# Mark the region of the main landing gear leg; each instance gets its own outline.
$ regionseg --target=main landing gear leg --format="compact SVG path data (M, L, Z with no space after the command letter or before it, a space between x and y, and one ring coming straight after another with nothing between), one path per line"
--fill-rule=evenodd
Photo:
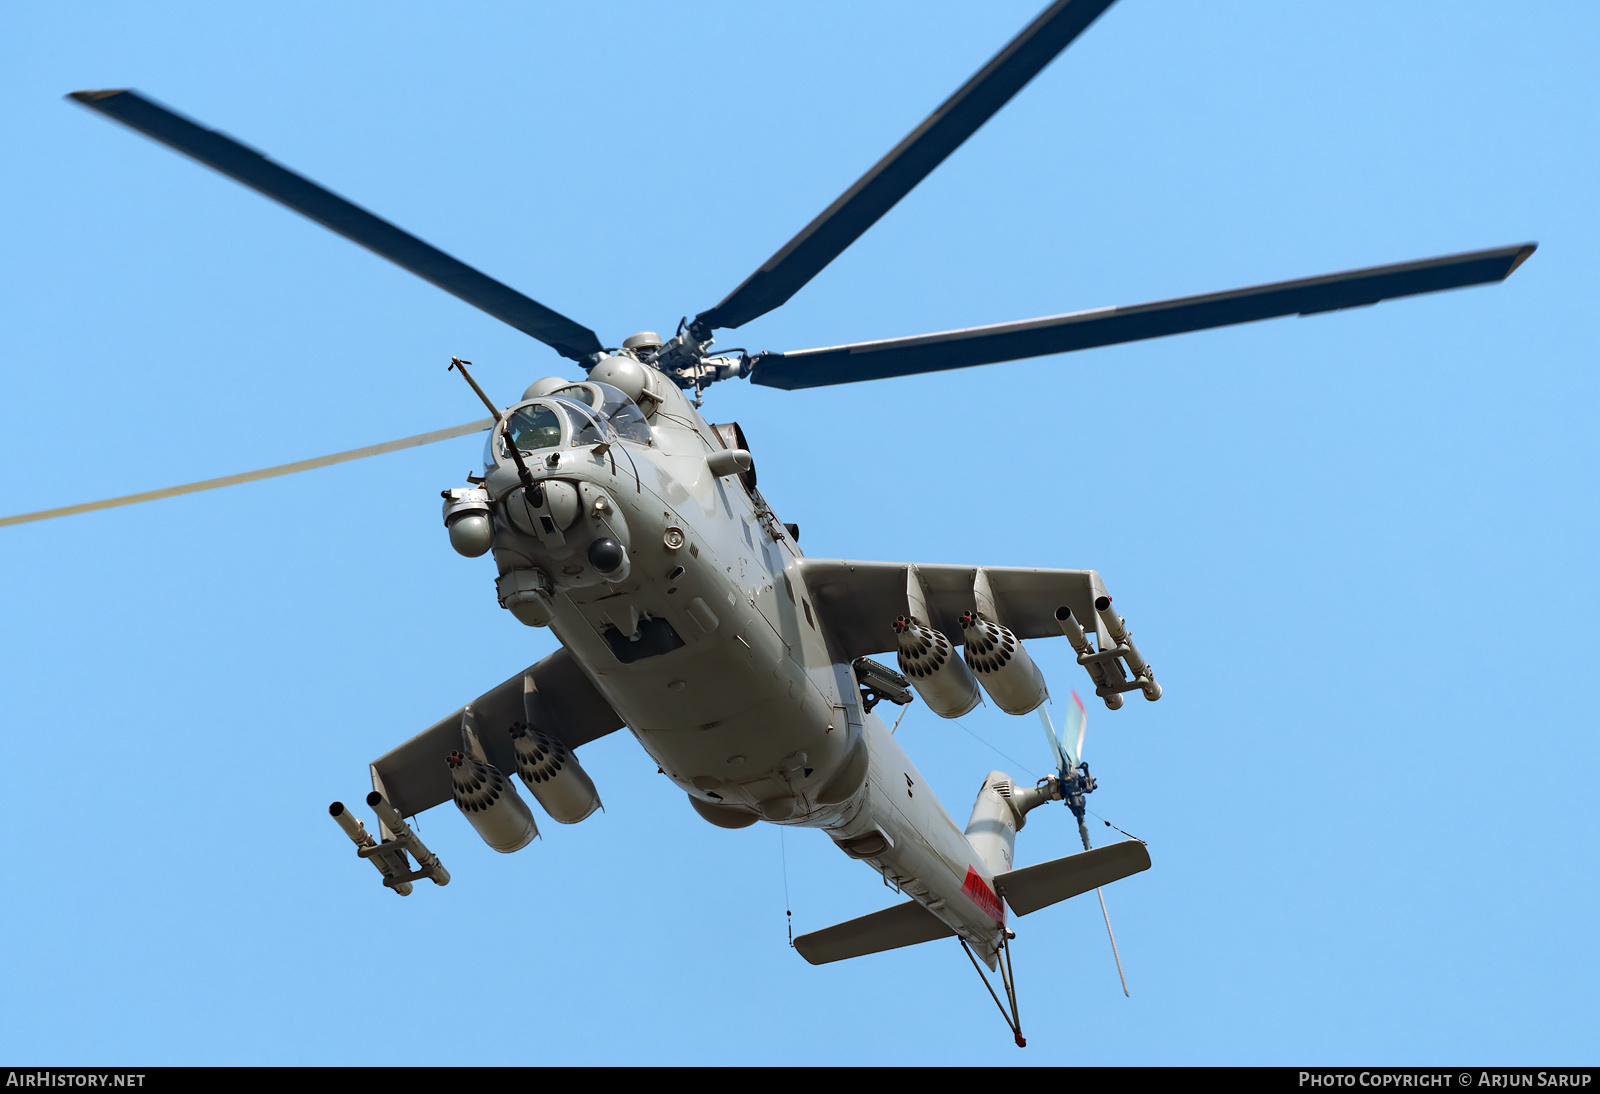
M1014 976L1008 942L1015 936L1009 929L1003 929L1001 937L999 969L1009 1008L1001 1002L966 940L958 939L961 945L1013 1033L1016 1045L1020 1048L1026 1047L1026 1041L1021 1031Z

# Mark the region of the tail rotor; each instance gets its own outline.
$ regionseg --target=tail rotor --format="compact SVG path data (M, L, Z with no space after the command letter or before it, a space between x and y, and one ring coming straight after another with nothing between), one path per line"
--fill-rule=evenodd
M1094 791L1097 784L1082 756L1086 725L1086 710L1080 697L1073 690L1060 735L1055 730L1045 706L1041 705L1038 710L1057 770L1053 776L1047 776L1042 782L1056 784L1052 788L1073 814L1077 822L1081 840L1086 851L1092 847L1086 820L1086 795ZM1102 890L1096 889L1125 998L1130 995Z
M1058 736L1044 705L1037 709L1057 768L1054 780L1060 797L1077 820L1081 839L1087 851L1091 845L1086 823L1086 795L1096 789L1096 781L1081 757L1086 727L1086 711L1080 697L1073 691L1063 727Z

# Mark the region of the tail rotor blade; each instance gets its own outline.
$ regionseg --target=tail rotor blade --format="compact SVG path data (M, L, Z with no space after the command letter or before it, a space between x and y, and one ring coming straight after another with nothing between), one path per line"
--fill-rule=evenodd
M1125 997L1131 997L1129 991L1111 925L1102 890L1097 888L1096 892L1099 899L1111 946Z
M1061 745L1048 714L1045 705L1041 704L1037 709L1048 741L1052 756L1058 772L1067 769L1067 762Z
M1066 720L1063 728L1062 739L1063 750L1067 752L1073 769L1081 762L1087 716L1085 706L1075 690L1071 694L1071 702L1068 706ZM1075 738L1075 745L1068 745L1068 741Z
M1126 997L1131 997L1127 984L1119 953L1101 888L1097 888L1096 892L1098 897L1122 988ZM1080 836L1086 851L1092 848L1087 827L1083 819L1079 817L1079 826Z

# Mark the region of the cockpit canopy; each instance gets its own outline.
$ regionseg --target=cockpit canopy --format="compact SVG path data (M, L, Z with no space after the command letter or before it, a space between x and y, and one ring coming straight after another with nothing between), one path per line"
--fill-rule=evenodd
M600 418L610 424L622 438L645 444L651 443L651 436L646 419L635 403L621 390L609 384L595 381L575 382L551 392L552 397L574 400L597 414Z
M524 456L542 450L589 445L622 439L648 445L652 440L648 424L636 405L623 392L608 384L586 381L564 386L536 399L514 408L508 414L505 426L492 431L484 453L485 467L491 469L495 466L495 442L499 439L499 457L510 459L508 438Z

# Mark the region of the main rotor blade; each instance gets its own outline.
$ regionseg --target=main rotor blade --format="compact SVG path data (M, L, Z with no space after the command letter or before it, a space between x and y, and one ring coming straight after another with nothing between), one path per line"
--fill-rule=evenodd
M714 308L697 315L695 324L710 328L735 328L783 304L868 229L1004 105L1109 6L1112 0L1057 0L838 199Z
M1537 248L1534 242L1520 245L1124 307L1101 308L1026 321L834 347L758 356L751 382L788 390L915 374L1073 351L1297 314L1304 315L1374 304L1382 300L1504 280Z
M458 260L220 132L210 130L130 89L72 92L70 98L203 163L323 225L546 344L570 359L579 360L603 348L594 332Z
M0 518L0 527L50 519L155 500L286 475L433 443L490 429L496 423L492 417L453 427L320 457L247 472L93 502Z

